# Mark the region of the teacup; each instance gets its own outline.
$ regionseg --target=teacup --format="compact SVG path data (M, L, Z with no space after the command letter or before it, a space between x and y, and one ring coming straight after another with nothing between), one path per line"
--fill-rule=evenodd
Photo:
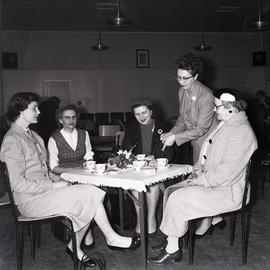
M133 166L135 169L136 170L141 170L143 166L147 165L146 164L146 161L142 160L134 160L133 162Z
M88 160L90 161L87 161L83 163L83 167L88 170L94 170L96 162L97 161L92 160Z
M106 164L100 163L98 164L96 164L95 169L96 169L96 173L99 174L104 174L106 170L106 166L107 168Z
M158 158L156 159L157 167L166 167L166 166L168 163L168 159L166 158Z
M140 160L138 161L143 160L144 160L146 156L146 154L137 154L136 158L137 156L137 160Z

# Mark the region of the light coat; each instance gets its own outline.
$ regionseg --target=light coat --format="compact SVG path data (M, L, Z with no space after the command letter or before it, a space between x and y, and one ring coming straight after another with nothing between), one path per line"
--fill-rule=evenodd
M49 175L47 165L47 153L42 139L36 132L32 131L30 136L25 129L13 123L12 126L5 136L1 148L1 160L6 162L10 179L12 191L14 195L14 199L20 213L25 216L30 217L41 217L49 215L60 214L69 216L73 221L74 230L77 231L90 223L103 200L105 192L94 186L90 185L72 185L61 188L53 189L53 181L57 181L61 178L57 176Z
M187 221L202 217L210 217L241 208L242 197L244 191L246 168L249 160L257 147L257 140L244 112L239 112L233 116L230 120L226 121L223 125L214 135L209 137L205 140L204 144L209 144L205 154L206 158L203 172L201 164L203 155L201 150L199 162L194 167L198 169L197 177L182 182L168 188L164 195L164 213L160 229L167 235L173 237L180 237L184 235L187 230Z

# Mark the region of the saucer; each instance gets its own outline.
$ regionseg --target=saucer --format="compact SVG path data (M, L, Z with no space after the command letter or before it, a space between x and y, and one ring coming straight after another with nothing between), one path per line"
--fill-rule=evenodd
M156 166L157 169L167 169L171 167L171 164L167 164L166 166Z
M100 176L105 175L109 173L110 172L106 171L102 173L93 172L94 175Z
M84 171L90 172L94 172L95 171L94 167L93 169L90 169L84 168Z

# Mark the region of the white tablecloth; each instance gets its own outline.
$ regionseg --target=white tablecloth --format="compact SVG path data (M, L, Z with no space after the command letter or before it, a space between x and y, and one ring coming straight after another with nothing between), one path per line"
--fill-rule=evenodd
M62 178L70 182L74 183L76 182L86 184L92 184L98 186L120 187L124 189L133 189L139 191L146 191L146 187L153 184L175 178L184 174L190 173L192 168L190 165L186 165L170 164L169 168L148 169L137 171L133 170L121 171L111 171L107 174L101 175L95 175L94 173L87 171L83 169L76 169L72 171L60 174Z

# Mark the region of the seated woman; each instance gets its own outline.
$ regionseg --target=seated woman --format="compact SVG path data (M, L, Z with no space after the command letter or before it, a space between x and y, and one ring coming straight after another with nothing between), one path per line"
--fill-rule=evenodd
M57 131L50 137L48 142L49 162L50 168L52 172L59 175L64 172L69 171L77 167L82 167L83 163L87 160L92 160L94 154L91 145L89 136L87 131L76 128L77 118L78 114L76 106L72 104L68 104L59 108L56 113L56 117L61 125L62 125L62 129Z
M182 257L182 241L178 242L178 238L183 237L188 228L188 221L196 218L214 216L239 209L241 206L245 183L246 168L249 160L257 147L257 142L256 138L245 113L246 103L242 99L238 91L231 89L222 92L218 91L215 93L215 110L220 122L216 129L211 133L205 141L201 149L199 161L194 166L194 171L192 178L177 184L166 189L164 196L164 211L160 229L167 237L167 241L161 246L151 247L154 250L161 253L148 259L150 263L161 264L180 261Z
M167 132L170 128L169 124L163 121L156 119L152 118L153 111L152 108L152 104L149 100L145 99L136 104L132 105L132 110L137 121L130 122L127 126L125 131L125 135L123 139L122 146L123 149L129 150L133 148L132 152L136 155L142 153L148 155L152 155L156 158L165 157L170 161L172 161L174 154L174 150L172 146L167 147L163 150L163 144L161 140L160 141L160 136L163 132ZM148 207L148 233L151 234L156 232L157 226L155 217L156 207L159 196L159 185L153 185L149 187L149 190L146 194L147 203ZM139 208L135 203L135 207L137 215L137 219L136 232L139 233L140 232L139 213ZM138 197L138 192L133 191L134 196Z
M116 233L111 227L102 203L104 198L105 192L95 186L89 185L70 185L58 176L51 180L46 163L46 159L47 155L43 140L37 133L29 129L29 125L36 122L40 113L38 107L39 95L29 92L21 92L14 95L11 99L8 106L7 117L13 124L5 136L1 148L1 160L6 162L9 173L12 189L14 193L14 199L20 213L27 217L41 217L49 215L60 214L66 215L72 219L77 242L77 252L78 260L85 266L94 266L95 262L86 256L80 246L83 238L89 226L90 222L94 219L96 223L104 234L108 246L114 248L126 248L133 249L138 246L138 238L123 237ZM67 248L68 255L72 254L72 246L70 241Z
M69 171L77 167L82 167L83 163L87 160L92 160L94 153L93 153L88 132L84 130L78 129L76 127L78 112L76 106L73 104L69 104L59 108L56 112L56 118L62 126L62 129L55 132L53 134L49 139L48 143L49 161L49 165L52 172L58 175L62 174L61 173ZM93 237L90 229L82 243L82 247L84 250L91 249L94 245Z

